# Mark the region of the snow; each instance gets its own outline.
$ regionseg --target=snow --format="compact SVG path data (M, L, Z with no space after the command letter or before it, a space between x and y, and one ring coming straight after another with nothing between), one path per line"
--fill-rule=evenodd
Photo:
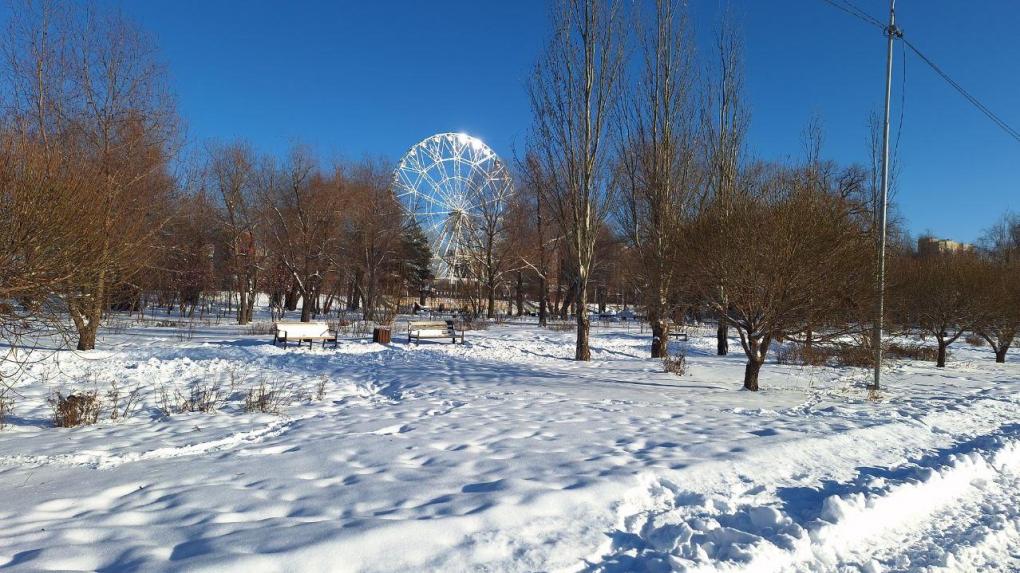
M573 363L573 334L526 326L496 326L467 333L464 345L441 340L385 346L343 339L337 348L278 348L233 326L197 327L189 341L170 328L138 327L105 336L94 353L60 351L28 366L10 427L0 433L0 568L16 570L383 571L1017 571L1020 563L1020 356L1014 351L1006 364L994 364L990 350L956 345L947 369L912 361L892 364L879 400L863 389L869 373L858 369L765 365L759 393L740 391L743 356L714 357L714 331L693 332L688 347L689 375L664 374L659 363L646 357L649 341L634 325L595 329L590 363ZM123 391L143 387L142 406L127 418L81 428L53 429L45 396L56 390L99 388L101 395L114 380ZM159 414L157 388L218 384L226 390L233 380L232 397L213 413ZM261 383L288 390L293 398L279 415L242 411L243 393ZM316 384L326 379L325 400L313 400Z

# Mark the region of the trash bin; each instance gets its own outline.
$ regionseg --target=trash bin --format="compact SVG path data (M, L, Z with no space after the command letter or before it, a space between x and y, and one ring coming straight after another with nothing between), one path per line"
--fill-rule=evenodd
M391 328L387 327L375 327L373 330L373 342L381 344L389 344L391 341Z

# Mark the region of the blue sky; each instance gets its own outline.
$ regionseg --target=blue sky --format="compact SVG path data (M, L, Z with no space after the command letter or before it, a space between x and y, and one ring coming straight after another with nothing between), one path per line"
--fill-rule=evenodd
M468 0L281 1L107 0L154 34L168 65L191 142L244 138L263 151L281 153L297 140L312 146L325 158L379 155L396 159L415 142L437 131L464 131L482 138L506 158L522 148L531 115L524 84L546 37L548 8L545 0L486 1ZM749 141L753 155L770 160L801 155L801 132L813 113L822 117L826 130L825 155L845 163L866 159L867 114L881 105L885 51L882 33L818 0L733 1L746 37L746 93L752 116ZM897 201L913 233L926 231L960 240L973 240L1006 209L1020 211L1020 144L1002 132L908 52L900 150L901 174ZM1020 130L1020 1L898 0L898 19L908 38L966 88ZM705 48L721 7L719 0L691 0L692 19ZM897 48L894 119L899 120L903 53ZM881 0L855 0L858 6L882 20L888 3Z

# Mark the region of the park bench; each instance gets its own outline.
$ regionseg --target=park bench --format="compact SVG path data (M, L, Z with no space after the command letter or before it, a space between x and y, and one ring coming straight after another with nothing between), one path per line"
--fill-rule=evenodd
M274 326L274 345L280 343L285 348L288 342L296 342L300 344L307 341L310 349L314 341L321 340L324 348L327 342L331 342L337 347L338 334L331 332L326 322L276 322Z
M669 337L682 341L686 341L689 339L687 326L686 324L670 323L668 333Z
M438 338L450 338L453 343L457 343L457 330L453 320L447 320L445 321L413 321L408 323L408 343L414 341L419 343L421 339ZM464 340L463 329L460 329L460 337L462 344Z

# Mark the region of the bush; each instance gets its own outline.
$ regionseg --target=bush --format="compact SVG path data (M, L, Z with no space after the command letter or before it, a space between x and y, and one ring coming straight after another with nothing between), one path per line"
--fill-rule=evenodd
M279 414L282 406L291 401L290 392L262 380L258 385L248 390L244 403L244 411L250 413L256 412L261 413Z
M674 374L678 376L682 376L687 372L686 356L686 352L682 349L672 354L667 352L662 358L664 372Z
M836 364L840 366L849 367L873 368L874 364L874 354L869 344L860 344L850 343L836 345L833 355Z
M257 335L261 336L274 334L275 331L273 323L269 322L254 322L247 325L246 330L247 334L252 335Z
M325 397L328 380L324 375L315 385L315 390L313 396L315 401L323 401Z
M884 350L886 356L890 358L905 359L935 362L938 354L937 348L925 346L917 344L908 344L890 343ZM947 349L947 358L949 353Z
M980 336L973 333L969 333L964 339L966 343L972 346L977 347L984 347L986 344L986 340Z
M576 323L568 321L549 321L547 324L547 328L555 332L570 332L575 331L577 327Z
M95 424L98 420L101 408L101 404L97 390L82 392L73 392L66 396L58 392L48 400L53 410L53 417L54 425L58 427L74 427Z
M141 391L141 387L137 386L124 396L116 382L111 381L109 390L106 393L109 411L109 418L112 420L129 417L134 411L138 405ZM120 402L123 396L123 404Z
M224 391L219 383L202 384L195 383L189 386L187 395L183 393L177 388L169 389L165 386L160 386L157 395L157 407L164 416L190 412L197 412L210 413L219 410L226 402L232 391Z
M798 343L789 343L780 347L776 354L777 363L784 364L819 366L872 367L874 361L872 352L866 344L852 343L842 343L822 345L817 343L809 347Z
M826 366L834 354L833 349L820 347L816 344L809 347L802 344L794 343L788 343L780 346L776 353L776 359L778 363L783 364L799 365Z

